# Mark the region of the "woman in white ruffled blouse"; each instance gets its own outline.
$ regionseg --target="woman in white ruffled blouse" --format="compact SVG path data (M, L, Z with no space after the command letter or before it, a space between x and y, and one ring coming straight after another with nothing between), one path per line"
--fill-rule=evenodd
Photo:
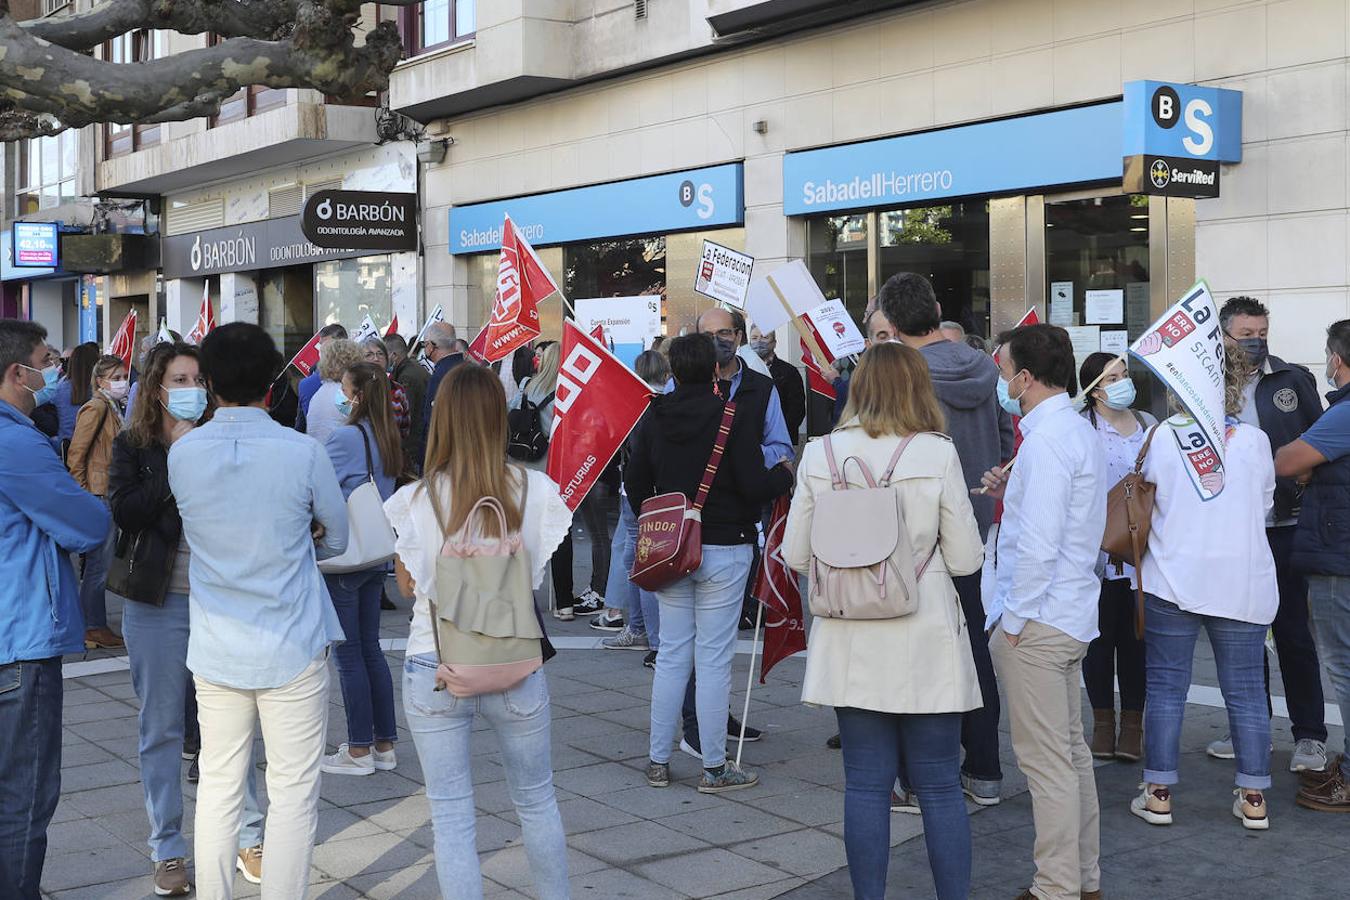
M436 560L448 533L456 532L480 497L497 497L505 509L508 532L519 531L530 562L532 587L539 588L547 562L570 526L571 514L546 474L507 464L506 400L502 384L489 369L466 365L455 368L440 384L428 429L428 448L423 481L401 488L384 506L397 537L397 574L403 591L416 597L403 675L403 704L423 770L432 814L438 880L444 897L477 900L484 895L476 842L471 760L471 730L480 713L496 731L509 792L519 820L537 894L542 900L568 898L565 838L552 784L549 693L542 668L505 691L462 698L436 688L437 653L429 600L436 583ZM449 511L444 532L440 526L429 495L435 491L439 509ZM553 654L544 638L544 659ZM529 483L521 509L522 489Z

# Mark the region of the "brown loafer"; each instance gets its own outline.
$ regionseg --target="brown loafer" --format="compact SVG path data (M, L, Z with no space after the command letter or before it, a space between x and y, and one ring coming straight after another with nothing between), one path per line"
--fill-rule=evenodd
M106 626L86 629L84 640L86 650L99 649L123 649L125 644L122 638Z

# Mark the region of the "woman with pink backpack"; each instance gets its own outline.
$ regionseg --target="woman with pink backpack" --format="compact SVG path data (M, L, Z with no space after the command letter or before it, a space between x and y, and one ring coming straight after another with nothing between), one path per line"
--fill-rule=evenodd
M802 701L836 708L845 770L845 845L855 897L864 900L884 898L890 850L891 793L898 776L917 795L938 898L966 898L970 891L971 838L960 778L962 714L983 704L963 612L951 578L979 571L984 554L959 459L949 438L923 355L907 346L890 343L870 347L853 375L848 402L836 431L805 448L784 538L783 555L790 568L810 574L811 627Z

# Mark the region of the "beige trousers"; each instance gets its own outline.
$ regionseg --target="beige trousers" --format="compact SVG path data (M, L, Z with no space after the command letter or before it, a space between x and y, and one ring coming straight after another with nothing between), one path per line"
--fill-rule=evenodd
M321 759L325 748L329 678L325 652L292 681L275 689L255 690L234 689L195 678L202 739L198 793L195 819L196 891L197 900L228 900L232 898L239 830L247 770L250 764L256 724L261 722L267 762L266 778L268 801L261 892L263 900L297 900L306 896L317 825Z
M1081 892L1099 890L1099 809L1091 755L1082 733L1081 664L1089 645L1033 620L1025 625L1016 648L1010 644L1000 625L990 638L990 650L999 680L1005 691L1013 746L1019 766L1028 779L1035 830L1034 854L1037 871L1030 891L1043 900L1079 900Z

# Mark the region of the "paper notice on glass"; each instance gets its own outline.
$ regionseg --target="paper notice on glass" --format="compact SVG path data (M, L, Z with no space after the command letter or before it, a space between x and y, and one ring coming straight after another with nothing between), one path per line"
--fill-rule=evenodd
M1073 308L1074 292L1074 284L1071 280L1063 282L1052 282L1050 286L1049 309L1049 324L1068 327L1074 325L1074 312Z
M1103 330L1100 334L1100 351L1120 355L1127 353L1129 343L1128 332L1124 330Z
M1150 314L1150 287L1149 282L1134 282L1126 285L1126 325L1131 339L1137 339L1153 320Z
M1119 325L1124 324L1124 291L1117 289L1111 290L1087 290L1085 296L1085 324L1106 324Z

